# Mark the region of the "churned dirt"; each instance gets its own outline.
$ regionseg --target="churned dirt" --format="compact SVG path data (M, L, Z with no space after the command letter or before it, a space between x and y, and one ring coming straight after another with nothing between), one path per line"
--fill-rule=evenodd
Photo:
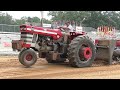
M116 65L105 65L99 66L93 65L92 67L80 68L74 68L69 66L67 62L63 64L49 64L43 59L38 59L38 61L33 66L29 68L25 68L24 66L20 64L17 57L15 56L0 56L0 79L120 79L120 64Z

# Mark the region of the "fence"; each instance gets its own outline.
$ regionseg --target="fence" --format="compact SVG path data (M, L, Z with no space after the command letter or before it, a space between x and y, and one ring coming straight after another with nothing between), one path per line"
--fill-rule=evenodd
M83 27L83 29L82 27L83 31L88 32L97 31L97 29L90 27Z
M0 32L19 32L19 25L10 25L4 24L0 24Z

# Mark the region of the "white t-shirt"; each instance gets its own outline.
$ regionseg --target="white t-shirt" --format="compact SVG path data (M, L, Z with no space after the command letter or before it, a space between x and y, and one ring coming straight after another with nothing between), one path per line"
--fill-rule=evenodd
M74 29L71 24L70 26L69 24L68 28L70 29L69 32L73 32L74 30Z

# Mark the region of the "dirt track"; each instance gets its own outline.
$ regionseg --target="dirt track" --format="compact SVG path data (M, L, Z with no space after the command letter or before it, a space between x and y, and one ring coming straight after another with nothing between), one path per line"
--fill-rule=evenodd
M0 59L0 79L120 79L120 65L112 65L108 66L110 65L104 66L95 66L84 68L76 68L70 67L67 63L65 64L49 64L43 59L38 59L37 63L30 68L26 68L22 65L19 62L17 58L18 57L5 57L1 56Z

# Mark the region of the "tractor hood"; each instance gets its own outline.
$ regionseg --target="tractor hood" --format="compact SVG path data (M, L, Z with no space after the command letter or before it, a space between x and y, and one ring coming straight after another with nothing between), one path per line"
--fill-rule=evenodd
M62 35L62 34L60 30L58 29L49 29L48 27L48 29L41 27L35 26L25 25L21 25L20 27L20 31L23 32L27 32L33 34L38 34L48 36L54 37L52 38L56 40L58 39L63 36Z

